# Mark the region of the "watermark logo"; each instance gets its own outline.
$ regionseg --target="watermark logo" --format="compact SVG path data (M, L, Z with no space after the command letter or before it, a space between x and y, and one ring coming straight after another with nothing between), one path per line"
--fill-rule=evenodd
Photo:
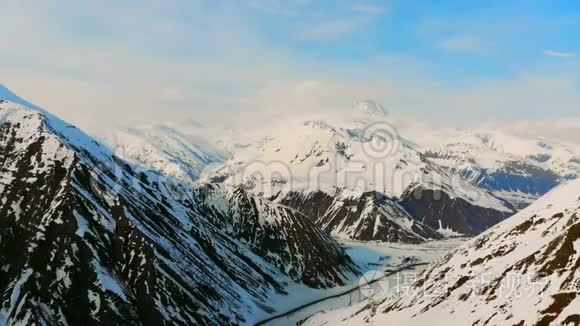
M362 298L371 300L380 298L384 297L387 293L389 286L386 276L383 272L377 270L373 270L365 273L359 280L359 287L360 293Z
M373 160L380 160L394 155L400 150L401 142L398 132L394 126L386 122L375 122L367 125L363 130L362 134L365 141L362 146L363 153Z

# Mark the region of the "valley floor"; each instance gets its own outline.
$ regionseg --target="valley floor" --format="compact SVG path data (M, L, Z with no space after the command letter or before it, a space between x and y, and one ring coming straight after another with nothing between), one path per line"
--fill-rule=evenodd
M423 271L427 263L437 259L468 240L470 238L452 238L444 240L428 242L423 244L398 244L375 242L362 242L339 240L346 251L364 274L363 278L349 280L349 285L332 289L318 290L309 289L299 286L290 289L290 295L276 299L271 305L278 308L278 313L257 320L257 324L262 325L285 326L294 325L314 315L337 309L351 307L356 310L365 305L369 298L383 291L390 291L400 286L406 277L411 277Z

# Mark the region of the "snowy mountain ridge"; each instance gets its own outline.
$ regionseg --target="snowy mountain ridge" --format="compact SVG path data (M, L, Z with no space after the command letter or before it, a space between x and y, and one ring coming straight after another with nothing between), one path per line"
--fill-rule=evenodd
M145 127L127 137L118 137L125 158L187 182L199 183L218 183L227 187L242 188L263 197L288 204L301 205L291 207L303 213L313 211L308 207L317 203L305 199L318 198L316 194L320 191L329 196L336 196L335 203L362 199L365 193L373 192L387 196L394 204L398 205L417 222L447 234L476 234L528 205L541 195L565 180L576 178L580 167L575 158L580 151L575 145L528 139L491 130L483 131L416 129L407 125L400 132L385 109L370 101L364 101L355 106L351 115L339 115L331 117L315 116L311 119L295 118L253 130L222 132L196 126L194 134L181 131L188 125L165 127ZM374 222L379 229L392 223L375 219L369 220L360 216L349 219L359 227L338 222L335 216L325 216L326 224L319 224L335 236L356 239L369 231L360 232ZM309 217L319 223L323 223L319 216L346 210L336 209L329 211L319 211ZM400 238L383 232L372 237L376 239ZM292 200L286 197L301 191L302 200ZM427 207L438 212L433 216L427 215ZM385 213L384 218L395 218L396 214ZM344 231L328 229L330 224ZM444 198L446 202L439 205L440 198ZM482 221L477 221L477 215L482 215Z
M287 288L294 285L313 288L331 287L343 284L359 272L337 243L301 214L252 195L240 189L234 193L220 190L219 186L194 188L174 182L154 171L148 171L119 159L112 151L73 126L47 113L2 100L0 104L0 159L2 171L0 190L0 250L4 253L0 258L0 282L1 296L0 323L15 325L42 324L164 324L252 324L255 318L265 317L281 308L268 305L272 298L287 295Z
M386 298L361 306L319 315L308 321L305 325L317 325L330 324L348 325L397 323L407 325L466 325L577 325L580 321L580 181L576 180L567 183L548 193L529 207L458 248L432 264L402 290L396 291Z
M423 213L414 208L430 205L427 201L438 200L438 196L422 196L423 193L443 192L446 198L462 211L441 211L437 218L428 221L428 228L471 234L482 228L470 221L460 222L469 217L463 212L480 212L484 220L489 218L492 222L480 223L484 225L491 225L514 212L512 204L490 192L466 181L446 168L433 163L411 142L400 136L388 122L351 121L330 123L323 120L309 120L305 122L276 127L277 132L262 138L259 142L236 151L231 158L208 174L201 182L216 182L233 187L241 187L255 193L283 203L304 213L315 213L310 207L316 206L330 209L309 216L322 227L338 237L358 239L411 239L401 234L393 235L406 228L394 221L397 215L410 217L406 210L411 209L419 214L410 216L419 225L425 223ZM378 219L366 219L362 208L347 214L343 203L363 202L376 203L385 201L367 201L362 198L373 192L376 198L386 197L395 211L369 207L370 211L383 212ZM371 223L383 231L369 238L367 229ZM324 199L334 203L334 209L316 202L327 196L335 197ZM347 225L337 220L337 216L345 217L349 215L349 221L358 225ZM427 231L434 239L439 236ZM330 225L342 230L329 229ZM424 238L425 234L413 238Z
M334 186L363 191L376 190L398 198L417 177L425 160L432 166L448 170L475 186L474 192L481 188L493 191L526 194L537 197L565 180L576 178L580 173L580 145L548 140L525 138L494 130L426 129L403 124L404 128L397 130L397 122L387 114L385 109L371 101L364 101L354 106L353 113L330 117L319 116L295 118L253 130L226 130L197 128L193 138L188 141L184 129L192 129L185 124L170 126L169 133L164 126L139 128L130 139L119 141L127 159L133 159L162 170L169 175L176 175L181 179L196 179L201 175L216 177L212 171L219 169L221 173L217 178L229 177L254 162L267 164L280 163L285 165L275 168L263 166L265 176L275 172L285 177L292 175L292 189L334 191ZM368 143L380 138L383 131L388 140L376 145L385 146L387 157L374 158L364 151L374 145ZM372 169L379 160L386 165L404 164L407 159L412 162L413 168L389 168L380 176ZM167 134L181 134L178 144L162 138L170 138ZM234 182L240 184L245 182L246 176L238 176ZM325 156L316 161L310 158L313 154ZM157 148L158 155L147 155L154 151L148 147ZM251 167L243 175L250 175L255 172ZM195 153L188 156L188 147ZM151 162L144 159L150 156L154 157ZM202 158L195 157L200 151Z
M423 142L424 154L439 164L447 167L460 174L465 176L468 181L493 190L518 191L539 196L565 180L576 179L580 174L580 165L577 160L580 155L580 145L545 139L530 139L507 134L499 131L466 131L457 130L442 132L429 137Z
M113 132L106 140L117 156L133 163L145 170L159 171L171 180L192 185L217 184L234 189L240 188L267 199L286 204L304 214L336 237L363 239L423 239L425 233L408 237L404 226L412 222L396 223L397 216L411 217L413 225L423 225L441 234L454 235L475 235L530 204L540 196L566 180L576 178L580 170L578 146L547 140L530 139L492 130L474 130L420 128L407 124L400 130L384 108L371 101L364 101L354 106L350 115L298 117L251 130L231 130L209 127L193 122L151 124ZM375 198L387 198L393 211L372 207L352 210L354 202L378 205L382 200L368 200L371 192ZM321 205L326 211L311 209L319 198L319 191L334 205ZM338 218L349 218L351 226ZM439 236L427 231L431 239Z
M193 128L178 128L165 124L157 124L117 131L106 140L114 149L116 155L131 162L160 171L171 177L177 178L182 181L195 180L199 178L204 169L213 164L221 163L231 154L217 142L210 142L211 137L199 134L210 131L201 126Z

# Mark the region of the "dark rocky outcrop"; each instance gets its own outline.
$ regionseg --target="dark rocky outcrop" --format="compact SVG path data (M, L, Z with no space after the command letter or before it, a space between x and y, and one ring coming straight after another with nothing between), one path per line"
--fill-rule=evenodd
M484 231L512 215L516 211L504 211L496 209L477 206L460 197L453 197L444 191L438 190L426 189L420 186L409 188L401 197L399 203L403 207L416 219L422 223L434 229L445 229L465 235L476 235Z
M305 217L285 207L252 197L242 192L228 193L206 188L190 189L156 173L142 170L115 157L110 151L75 128L49 115L5 102L0 105L0 277L0 323L31 325L163 325L219 325L252 323L250 318L274 312L269 305L270 297L285 294L287 283L293 281L317 288L340 285L357 271L338 244Z
M320 191L308 193L296 192L291 192L282 199L281 203L297 210L313 219L318 226L332 235L343 238L365 241L380 241L398 243L420 243L428 240L441 239L442 235L431 228L415 220L401 207L392 199L383 194L376 192L368 192L360 194L350 194L337 190L335 194L331 195Z

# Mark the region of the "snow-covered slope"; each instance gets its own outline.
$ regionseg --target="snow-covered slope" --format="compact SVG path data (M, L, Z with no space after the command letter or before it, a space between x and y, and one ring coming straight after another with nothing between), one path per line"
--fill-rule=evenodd
M402 292L383 301L352 309L318 316L309 321L307 325L359 325L363 324L376 325L392 324L415 325L578 325L580 321L580 181L571 181L549 193L529 207L452 252L430 266Z
M202 173L208 166L226 161L230 154L224 143L212 136L214 131L201 125L191 122L186 124L173 125L168 123L162 124L146 125L118 131L106 138L106 142L113 148L116 155L133 163L162 172L166 175L184 182L192 182L198 179Z
M513 135L493 129L473 131L407 127L399 133L384 108L368 100L356 105L351 113L330 117L326 116L307 119L300 117L251 130L230 130L214 129L191 123L161 124L139 127L116 133L112 143L121 157L185 182L216 183L235 188L241 187L255 194L280 202L305 214L334 236L360 240L411 241L437 237L434 233L410 234L408 225L424 226L445 235L478 234L533 202L540 196L559 184L580 175L580 145L541 139L532 139ZM367 201L367 209L345 210L342 206L353 208L353 201L364 202L370 192L393 208L380 210L376 200ZM400 216L411 217L415 222L397 222ZM314 202L324 196L325 202ZM317 205L326 209L313 210ZM334 208L330 210L330 202L334 202Z
M115 156L111 151L76 128L45 112L0 100L0 253L0 324L22 325L41 324L151 324L252 324L254 320L275 312L269 303L273 297L284 296L289 285L296 283L316 288L340 285L356 273L356 268L337 243L301 214L240 190L232 193L215 186L208 188L189 188L151 171L146 171Z
M323 120L311 120L300 122L286 122L284 126L271 127L260 141L237 151L234 155L204 181L222 183L230 186L241 187L290 206L309 216L323 228L336 236L360 240L385 240L412 241L428 238L437 238L437 234L431 230L412 235L408 231L426 226L432 229L439 229L448 234L476 234L514 213L514 206L489 191L466 181L461 177L429 160L415 144L398 135L387 120L378 120L376 109L369 115L363 110L364 115L352 120L330 122ZM448 209L437 211L435 215L428 215L423 208L431 206L435 200ZM321 198L318 193L326 194L334 204L334 208L314 201ZM350 211L342 209L345 201L352 203L358 201L363 206ZM442 193L441 199L422 195L426 191ZM384 200L363 200L369 192ZM317 210L314 216L310 206L323 206L326 210ZM383 216L377 219L364 215L370 212L375 216ZM413 211L410 216L404 209ZM443 200L461 203L450 203Z
M483 188L501 192L506 192L514 194L521 193L538 196L542 195L563 181L577 178L580 174L580 145L561 142L553 140L527 138L508 134L504 132L489 130L470 131L464 130L442 130L428 135L417 133L416 141L422 143L425 155L439 165L448 167L453 171L463 176L469 181Z
M208 184L194 188L191 193L191 203L189 207L201 216L207 217L211 222L233 238L249 246L253 252L267 261L288 276L295 282L299 282L314 288L326 288L344 284L347 278L357 273L349 257L345 255L338 243L305 216L285 206L273 203L266 199L249 193L243 189L226 188L213 184Z

